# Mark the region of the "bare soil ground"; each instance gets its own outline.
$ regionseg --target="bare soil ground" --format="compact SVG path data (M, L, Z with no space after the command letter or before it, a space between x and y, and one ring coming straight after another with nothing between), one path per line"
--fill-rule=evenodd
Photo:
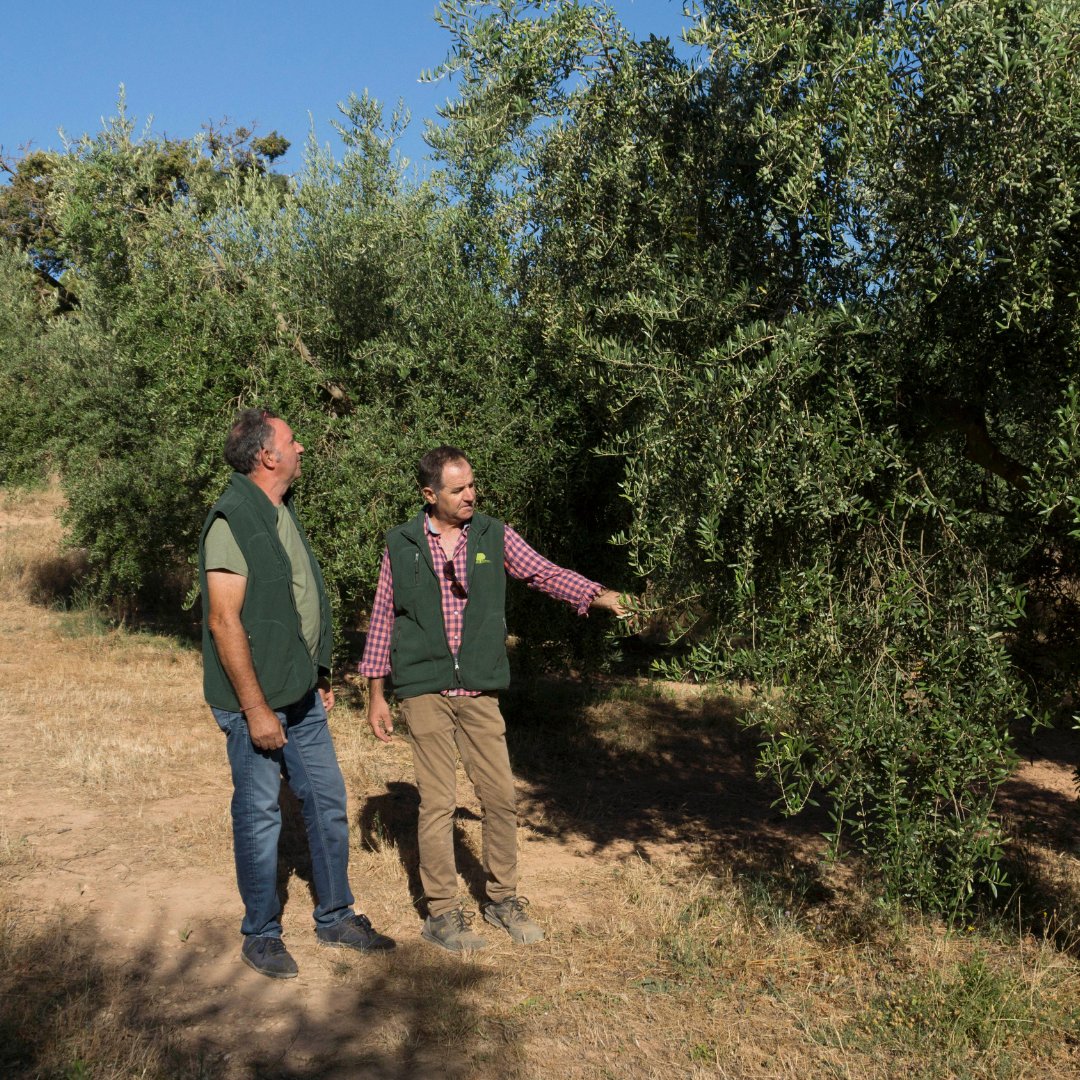
M358 691L343 685L333 724L354 818L351 876L359 907L400 946L388 957L362 957L317 946L312 930L310 877L298 811L287 796L280 870L286 940L301 969L299 979L280 983L251 973L238 959L241 909L232 872L228 777L223 741L202 700L199 656L176 639L109 628L88 610L53 610L27 600L62 572L57 492L7 496L0 505L0 876L1 1073L22 1077L360 1078L1078 1076L1073 911L1080 910L1070 741L1038 749L1005 793L1004 806L1018 823L1017 860L1043 925L957 938L929 920L898 924L855 885L848 870L822 863L821 820L782 820L753 774L753 750L735 722L739 701L685 687L559 682L523 688L505 701L519 781L523 890L549 935L528 950L490 934L491 949L461 960L421 942L415 845L416 800L406 739L385 749L365 731ZM946 1008L973 1008L955 987L976 958L996 979L981 1008L984 1036L895 995L936 987ZM461 773L457 833L464 896L473 908L479 896L480 807Z

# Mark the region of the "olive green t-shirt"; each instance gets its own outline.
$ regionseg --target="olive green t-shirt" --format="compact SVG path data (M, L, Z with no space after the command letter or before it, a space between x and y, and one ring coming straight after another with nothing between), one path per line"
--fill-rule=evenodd
M292 567L291 585L293 598L300 618L302 635L313 659L317 660L320 634L321 618L318 592L309 557L292 518L285 506L277 506L277 534ZM218 517L210 527L205 540L205 564L207 571L226 570L247 578L248 566L225 517Z

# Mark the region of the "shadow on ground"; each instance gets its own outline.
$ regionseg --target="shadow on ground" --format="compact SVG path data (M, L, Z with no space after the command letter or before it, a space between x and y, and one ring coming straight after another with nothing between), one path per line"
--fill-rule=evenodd
M514 771L529 784L530 792L521 809L522 819L541 835L582 838L594 853L629 844L646 857L650 844L684 845L743 874L773 873L777 867L816 860L823 846L819 837L829 819L812 810L788 819L773 805L776 793L755 775L756 746L751 735L739 724L740 703L723 696L670 697L636 685L595 691L582 682L544 680L507 693L503 701Z
M1074 772L1080 749L1075 732L1052 728L1025 735L1017 744L1025 764L999 789L996 804L1010 839L1003 865L1010 885L993 905L996 912L1005 912L1013 924L1039 937L1048 936L1074 955L1080 955L1080 810L1077 803Z
M739 723L739 702L722 696L672 695L643 684L605 685L567 679L522 680L501 698L515 774L526 783L519 805L519 820L538 834L573 845L586 854L650 858L656 848L683 850L700 869L736 874L751 892L796 896L800 903L815 906L836 899L821 862L829 820L823 809L812 808L790 819L774 807L775 791L757 776L754 736ZM999 808L1016 843L1009 847L1006 868L1013 888L995 899L992 910L1036 933L1053 933L1072 950L1080 951L1080 886L1077 875L1048 871L1046 850L1071 867L1080 851L1077 805L1073 793L1014 777L1001 791ZM415 902L423 896L417 870L416 836L417 794L411 783L390 783L386 793L369 799L360 816L365 845L376 847L387 841L398 848ZM1047 747L1030 746L1030 756L1059 764L1071 762L1077 743L1071 733L1046 733ZM466 844L458 842L458 866L476 900L483 900L483 873ZM1041 855L1036 858L1027 840L1039 842Z
M137 594L124 601L100 606L93 602L87 587L91 577L90 555L85 547L69 547L55 554L35 558L26 564L22 572L23 592L32 604L57 610L89 613L106 625L123 626L130 630L174 636L185 647L197 647L201 640L201 612L198 604L188 605L187 598L192 586L192 569L184 563L162 572L151 574Z
M420 797L414 783L391 781L386 786L386 794L367 797L360 814L361 843L370 850L380 850L385 844L395 848L406 872L411 900L421 918L427 914L422 883L420 878L417 840ZM466 807L458 807L455 814L454 837L455 860L460 875L478 907L487 902L485 874L482 865L471 849L459 821L477 820L477 816Z
M830 821L822 808L811 808L790 819L774 807L775 790L756 776L756 744L752 732L740 725L740 702L727 697L702 695L664 696L663 688L630 685L593 688L583 682L547 680L513 689L503 699L515 772L529 784L530 793L520 808L522 820L542 834L587 843L592 853L628 846L647 859L651 844L684 845L704 870L723 868L740 877L751 893L763 890L773 896L789 894L811 907L835 899L820 862ZM1061 782L1064 768L1074 769L1080 752L1076 732L1047 729L1029 738L1022 749L1029 761L1047 766L1044 775L1036 768L1014 776L1000 789L997 806L1010 838L1004 866L1011 885L990 903L994 915L1037 935L1050 934L1060 946L1080 956L1080 816L1073 782Z
M95 950L98 935L91 919L32 924L6 908L0 946L0 1074L7 1078L88 1078L92 1076L274 1080L396 1080L474 1076L477 1053L496 1054L499 1076L519 1076L518 1049L508 1041L505 1025L487 1032L481 1017L462 1023L468 1012L462 998L490 976L470 964L450 964L419 949L399 949L392 959L335 955L335 986L305 995L304 976L319 961L301 956L301 978L287 982L264 979L240 965L207 967L207 954L234 953L235 936L223 932L200 950L147 944L118 962ZM160 926L150 940L164 943L167 931Z

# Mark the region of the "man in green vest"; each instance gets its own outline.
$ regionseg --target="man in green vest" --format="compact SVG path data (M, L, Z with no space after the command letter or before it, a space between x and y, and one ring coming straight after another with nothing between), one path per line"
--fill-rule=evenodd
M527 901L518 895L515 792L497 693L509 685L504 606L507 574L570 605L583 617L591 609L604 609L620 617L626 614L617 593L541 557L510 527L475 510L476 488L471 466L461 449L444 445L424 454L417 471L425 508L407 523L388 532L360 673L369 679L368 721L378 739L389 743L393 727L384 687L389 674L411 737L416 781L421 800L418 827L420 875L428 906L422 937L451 952L472 952L488 943L469 926L470 917L457 900L457 879L453 848L453 819L456 806L456 761L459 754L484 808L482 844L488 902L483 907L484 920L525 945L543 939L544 931L526 912Z
M199 567L203 605L204 694L225 739L234 784L232 819L237 881L245 907L241 959L256 971L271 978L294 978L299 970L282 942L281 905L277 890L278 842L281 828L280 787L284 777L301 804L309 843L317 902L314 912L316 938L324 945L368 952L391 950L395 942L375 931L366 916L355 914L348 879L348 824L345 787L326 719L335 699L329 680L332 649L330 609L321 573L292 505L291 488L301 472L302 447L287 424L268 409L246 409L239 414L226 441L225 458L234 470L227 488L207 515L199 545Z

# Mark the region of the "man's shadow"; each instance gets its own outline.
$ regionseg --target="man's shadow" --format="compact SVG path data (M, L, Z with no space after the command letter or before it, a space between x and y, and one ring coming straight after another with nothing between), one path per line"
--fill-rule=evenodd
M389 846L395 848L406 872L410 895L414 906L422 917L426 912L425 898L419 872L418 833L419 793L414 784L397 781L387 782L385 794L368 797L361 811L359 821L362 845L370 851L380 851ZM471 850L459 821L480 819L469 809L458 807L455 812L453 835L456 867L478 907L487 901L485 874L481 864Z
M289 900L289 883L293 873L306 884L312 907L318 904L313 879L311 859L301 804L286 782L282 780L279 801L282 819L278 850L277 885L282 911L286 910Z

